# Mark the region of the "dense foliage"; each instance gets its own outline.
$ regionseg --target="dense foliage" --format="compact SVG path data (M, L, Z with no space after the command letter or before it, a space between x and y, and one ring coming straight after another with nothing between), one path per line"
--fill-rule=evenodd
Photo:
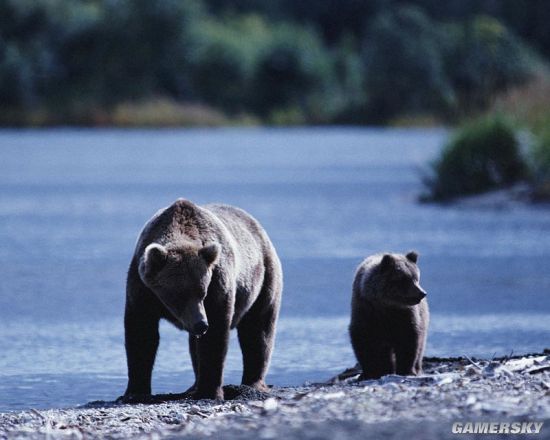
M161 100L209 107L234 118L250 115L268 123L384 123L406 115L434 115L440 120L451 120L486 109L496 94L529 78L538 64L536 52L550 55L549 9L543 0L451 1L416 0L406 4L396 0L329 0L325 1L251 0L5 0L0 2L0 123L8 124L108 122L116 108Z
M364 42L365 87L368 92L368 105L370 118L382 121L405 112L419 113L419 112L443 110L452 104L452 92L448 78L445 73L444 59L442 55L439 31L420 9L407 7L392 11L385 12L374 18Z
M535 138L531 155L531 159L532 177L534 189L534 199L550 200L550 127L547 126L539 132L535 134Z
M493 189L506 187L527 177L527 168L525 160L520 153L519 143L513 125L499 116L492 116L473 121L461 127L449 141L438 160L433 165L433 177L427 179L426 183L430 192L429 198L435 200L444 200L459 196L479 193Z

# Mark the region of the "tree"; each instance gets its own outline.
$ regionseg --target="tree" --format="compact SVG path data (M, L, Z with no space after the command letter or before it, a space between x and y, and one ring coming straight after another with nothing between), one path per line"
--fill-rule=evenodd
M445 56L447 73L456 92L459 102L459 108L467 114L487 108L496 94L514 85L520 84L529 78L533 70L533 65L527 54L528 52L521 42L496 19L485 16L479 16L464 24L454 25L449 31L452 37Z
M58 40L56 36L57 25L51 4L42 0L33 2L27 1L6 0L0 3L0 101L4 106L13 109L20 109L27 108L40 102L42 98L56 81L60 74L60 67L57 55Z
M370 25L363 46L363 60L366 72L365 85L368 102L368 116L371 121L380 122L401 114L412 112L427 112L444 109L452 104L453 93L447 80L441 55L440 36L436 26L420 9L407 6L398 8L394 11L386 11L377 16Z
M316 34L294 26L281 25L274 30L272 38L259 56L253 83L253 97L255 110L262 116L266 116L274 110L282 110L286 108L295 108L307 113L313 111L315 100L326 92L332 73L332 67L330 58Z
M192 44L190 30L191 22L199 12L194 2L190 0L103 0L98 3L99 7L94 9L98 13L87 19L79 18L70 29L62 49L62 59L65 66L65 88L69 88L69 95L77 95L109 105L128 99L136 99L155 94L180 97L188 93L188 82L187 73L189 48Z

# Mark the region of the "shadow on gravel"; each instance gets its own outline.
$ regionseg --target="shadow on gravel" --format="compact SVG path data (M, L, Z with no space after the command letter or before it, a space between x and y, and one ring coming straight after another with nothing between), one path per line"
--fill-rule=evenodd
M122 401L118 399L114 401L95 401L89 402L79 407L80 408L110 407L128 404L158 404L176 401L196 401L189 397L188 393L177 393L159 394L148 396L141 396L130 401ZM270 397L270 393L259 391L254 388L244 385L227 385L223 387L225 400L236 401L250 401L248 400L263 401Z

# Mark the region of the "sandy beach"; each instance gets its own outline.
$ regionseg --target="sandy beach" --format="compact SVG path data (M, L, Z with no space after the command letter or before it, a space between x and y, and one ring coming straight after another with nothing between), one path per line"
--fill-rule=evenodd
M546 349L543 354L492 360L479 360L467 358L442 359L426 358L425 373L418 377L386 376L378 380L357 381L357 369L352 368L322 384L308 384L302 387L275 388L268 394L237 386L227 386L226 395L232 400L220 401L206 401L173 400L177 395L155 396L157 403L128 405L111 402L92 402L77 408L20 411L0 414L0 439L57 438L115 439L128 438L153 439L182 438L205 438L244 439L248 438L323 439L405 438L409 436L436 439L457 436L452 431L454 423L480 422L520 423L523 435L538 438L550 438L550 354ZM491 438L508 437L506 433L492 434ZM539 424L539 432L535 434L535 422Z

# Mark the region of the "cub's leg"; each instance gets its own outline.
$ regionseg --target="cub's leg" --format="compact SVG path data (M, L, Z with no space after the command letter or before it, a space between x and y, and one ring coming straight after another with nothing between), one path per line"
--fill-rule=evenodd
M390 345L382 341L376 341L376 334L369 333L367 326L363 325L350 325L350 335L353 349L357 359L363 370L360 380L373 379L377 379L385 375L395 373L395 368L394 355Z
M421 374L421 355L420 358L420 367L419 364L419 355L420 343L418 334L412 331L407 334L401 334L401 335L395 346L396 366L396 372L400 375L416 375Z

